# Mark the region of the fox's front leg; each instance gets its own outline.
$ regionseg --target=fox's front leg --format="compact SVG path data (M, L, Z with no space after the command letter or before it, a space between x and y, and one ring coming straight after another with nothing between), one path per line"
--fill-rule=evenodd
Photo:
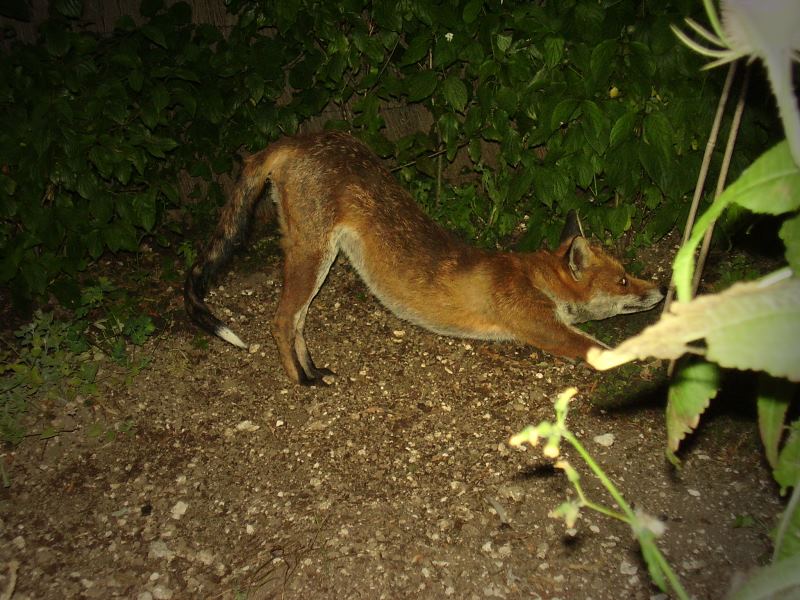
M585 360L590 349L607 349L608 346L589 335L569 325L562 322L554 316L524 328L520 331L519 340L539 348L551 354L567 358Z

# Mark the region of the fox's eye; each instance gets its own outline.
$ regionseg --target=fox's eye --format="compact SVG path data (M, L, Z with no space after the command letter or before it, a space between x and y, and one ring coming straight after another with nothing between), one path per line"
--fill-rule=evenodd
M628 281L627 277L623 276L619 281L619 285L623 287L627 287L628 283Z

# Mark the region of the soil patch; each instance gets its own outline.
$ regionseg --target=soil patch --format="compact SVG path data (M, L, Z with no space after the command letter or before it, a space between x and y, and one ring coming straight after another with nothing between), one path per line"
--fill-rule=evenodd
M247 353L198 333L183 316L178 283L163 310L164 330L145 346L152 365L127 384L112 376L93 405L45 406L32 418L73 431L43 442L31 439L1 455L12 480L0 493L0 566L19 561L14 598L530 598L652 598L656 595L629 529L608 518L586 511L572 532L547 514L573 493L565 477L535 450L509 449L507 439L528 424L553 419L552 401L566 386L580 389L568 422L630 501L666 522L667 530L659 544L695 598L721 598L734 575L769 560L769 532L782 506L763 458L752 413L719 407L684 451L684 468L678 472L666 463L661 365L650 363L631 370L600 374L520 345L456 340L429 333L391 316L369 293L346 263L338 262L309 313L306 336L317 363L339 374L330 388L292 386L281 369L268 328L280 288L279 258L254 253L241 260L208 302L256 351ZM604 339L618 338L658 316L653 313L610 321L594 332ZM575 455L567 454L594 500L610 503ZM95 422L103 425L108 435L86 434ZM593 441L602 434L614 434L610 446ZM0 577L0 593L10 583L7 567Z

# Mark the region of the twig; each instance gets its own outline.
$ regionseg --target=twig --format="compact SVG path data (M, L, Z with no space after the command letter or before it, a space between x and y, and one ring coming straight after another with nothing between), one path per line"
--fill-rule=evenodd
M711 131L707 142L703 159L689 213L685 226L681 246L685 246L693 229L701 196L704 188L711 158L719 132L721 122L736 70L736 62L732 62L729 67L727 75L720 98ZM675 294L674 277L669 286L663 307L662 314L667 315ZM670 360L667 371L668 377L672 376L675 366L675 360Z
M746 67L735 111L732 120L727 143L715 192L714 201L720 196L725 186L731 158L737 137L745 102L746 92L748 87L750 70ZM713 220L707 228L698 257L692 284L692 297L694 297L697 293L713 235L715 224Z
M718 104L717 110L710 134L706 146L701 168L699 172L692 203L685 227L681 246L685 245L691 234L708 171L711 158L717 139L722 118L736 70L736 61L730 64L728 72ZM674 280L670 285L664 304L663 314L667 314L675 293Z

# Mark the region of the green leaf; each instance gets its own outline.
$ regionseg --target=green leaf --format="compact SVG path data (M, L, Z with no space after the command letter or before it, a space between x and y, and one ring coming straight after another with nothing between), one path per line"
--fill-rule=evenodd
M762 374L759 380L757 403L759 429L767 460L773 468L777 466L780 442L783 434L785 417L793 394L795 390L795 386L782 379Z
M441 88L441 92L447 102L452 108L458 112L463 112L468 100L466 84L459 78L454 76L450 76L442 82Z
M685 301L689 299L694 269L694 252L704 235L705 231L722 213L729 204L734 202L752 211L773 214L780 214L798 209L800 202L800 170L794 163L789 151L788 143L784 141L767 151L742 173L738 180L725 190L696 222L689 239L680 249L675 259L673 269L674 273L673 278L679 300Z
M552 114L550 126L553 131L568 123L578 116L577 110L580 104L578 100L572 99L563 99L555 107Z
M413 37L410 41L400 60L400 65L404 66L418 62L428 55L431 45L431 39L430 34L426 32Z
M514 114L518 107L519 101L519 97L515 89L510 87L502 86L496 92L495 100L498 106L508 114Z
M725 302L717 303L714 309L714 322L721 325L707 332L707 358L729 368L761 370L778 377L787 377L793 381L800 381L800 346L797 342L800 338L800 278L789 277L771 285L738 283L727 290Z
M166 88L161 84L156 84L151 91L151 95L154 106L159 113L165 109L170 104L170 95Z
M590 62L590 75L597 86L606 87L608 79L614 67L614 59L618 51L619 43L617 39L608 39L595 46L592 52Z
M474 22L477 18L483 6L484 0L470 0L465 6L462 14L462 18L465 24L470 24Z
M627 112L620 117L619 117L612 127L610 135L610 147L612 148L616 147L619 143L632 137L636 116L636 114L632 112Z
M513 41L513 37L511 35L499 34L494 37L495 47L500 56L504 56L510 47Z
M132 90L136 92L141 91L143 84L144 80L144 76L141 70L134 70L129 74L128 79L128 83Z
M154 228L156 217L156 192L154 188L148 191L137 195L133 198L132 205L133 215L135 219L135 223L149 232Z
M600 155L604 154L609 142L609 133L610 127L608 119L604 113L596 103L590 100L584 100L581 105L584 119L583 122L583 130L587 141L594 151Z
M83 4L82 0L57 0L54 4L55 9L62 15L67 18L76 19L82 15L83 9Z
M672 452L676 452L685 436L697 427L701 415L709 405L711 399L716 396L719 388L719 370L716 365L706 362L694 362L688 364L684 362L679 366L670 386L666 411L666 421L668 444L668 449Z
M433 71L425 70L416 73L407 78L408 102L418 102L431 96L435 90L438 82L437 74Z
M787 598L796 597L800 587L800 553L756 569L752 575L732 593L725 597L729 600L765 600L773 598Z
M65 30L63 26L53 21L48 21L43 24L40 29L44 35L45 41L45 47L51 56L61 57L67 54L71 46L69 32Z
M380 63L383 59L383 48L379 41L375 38L368 36L366 32L362 31L357 31L353 33L352 38L353 42L360 52L370 58L373 63Z
M546 66L552 68L560 63L564 54L565 41L563 38L551 37L547 37L544 42L543 52Z
M255 105L260 101L263 96L265 83L263 77L256 73L250 73L245 79L244 83L250 95L251 100Z
M800 216L797 216L784 222L779 232L779 236L783 241L786 248L785 256L789 265L795 273L800 273Z
M609 230L614 238L618 238L631 227L631 218L636 208L631 204L624 204L624 203L608 210L605 214L605 222Z
M665 114L661 112L653 112L646 116L643 123L643 139L645 143L649 144L658 150L666 161L673 156L672 139L673 128Z
M766 152L744 171L737 181L727 188L717 201L734 202L753 212L777 215L797 210L800 206L800 168L794 162L789 149L788 142L784 141Z
M155 44L163 48L167 48L167 42L164 33L159 26L152 23L144 24L141 29L142 34Z

